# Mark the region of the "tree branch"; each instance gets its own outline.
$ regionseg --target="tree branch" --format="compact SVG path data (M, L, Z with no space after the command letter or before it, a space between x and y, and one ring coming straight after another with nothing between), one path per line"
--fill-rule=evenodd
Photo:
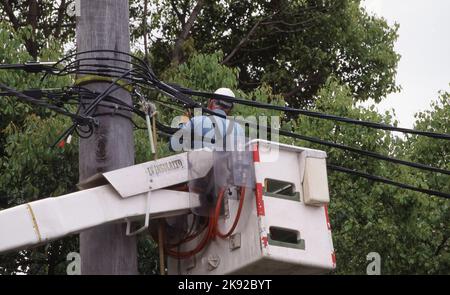
M8 0L1 0L0 5L1 3L9 19L12 24L14 29L17 31L20 27L20 25L18 21Z
M449 238L448 236L446 237L444 237L443 241L441 243L437 248L435 252L435 256L437 256L444 247Z
M61 0L61 1L60 5L58 9L57 20L54 27L55 28L55 32L54 36L57 38L59 37L61 32L64 15L65 12L67 8L66 1L67 0ZM48 37L47 35L46 37Z
M318 19L318 17L313 17L309 19L299 22L293 23L289 23L283 20L270 21L266 21L261 24L265 25L274 25L278 24L292 27L301 26L309 23L313 21Z
M148 35L147 28L147 23L148 5L148 0L144 0L144 7L143 24L144 50L145 61L148 62L149 62L148 57L148 38L147 33Z
M39 5L37 1L38 0L30 0L29 2L27 18L27 24L30 24L33 29L34 32L38 26L38 21Z
M319 81L318 77L316 76L314 77L312 77L309 79L299 83L298 86L297 86L291 90L281 95L285 98L285 99L294 96L299 92L305 87L317 84Z
M273 45L265 46L266 47L254 48L241 48L242 51L247 52L258 52L268 50L276 47L278 45L274 44Z
M292 33L301 31L305 29L304 27L298 29L290 30L283 30L276 26L277 24L282 25L289 27L303 26L314 21L319 17L313 17L309 19L294 23L287 23L284 19L280 20L270 20L276 15L280 13L282 14L287 11L281 10L283 11L278 11L267 17L266 18L262 18L255 23L255 24L247 34L236 46L224 59L221 64L230 65L230 61L236 54L246 43L250 41L255 41L251 37L256 31L258 27L263 25L266 26L272 26L273 29L280 33ZM309 10L316 10L319 6L312 6L310 7L304 8L303 13L307 12Z
M39 48L39 44L37 42L34 38L38 25L39 7L39 3L35 0L30 0L28 5L27 24L31 25L32 31L32 37L25 40L25 46L30 55L36 60L38 55Z
M185 25L185 15L182 15L179 11L177 7L177 2L174 1L176 0L170 0L169 2L172 8L181 24L182 29Z
M224 59L221 63L221 64L225 65L229 65L230 61L243 46L249 41L251 36L255 33L259 26L266 22L273 17L279 13L281 11L277 11L275 12L269 16L264 18L261 18L257 21L246 35L236 46Z
M203 6L204 2L204 0L198 0L186 23L183 27L181 32L178 37L176 42L175 45L172 56L172 63L179 63L179 62L181 58L182 51L182 47L185 41L189 35L190 31L199 15Z
M225 65L229 63L229 62L237 52L241 49L243 45L247 43L250 38L256 31L260 24L262 23L263 19L259 19L261 20L258 20L247 34L237 45L224 59L221 63L221 64Z

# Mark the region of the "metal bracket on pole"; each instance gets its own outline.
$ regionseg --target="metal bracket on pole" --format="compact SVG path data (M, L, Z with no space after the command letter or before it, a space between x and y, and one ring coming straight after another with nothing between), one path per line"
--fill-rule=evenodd
M126 231L126 236L133 236L138 234L144 231L149 227L150 215L150 202L151 192L153 191L148 191L147 196L146 205L146 209L145 220L144 225L140 228L133 232L129 232L131 231L131 221L127 218L125 219L127 224Z
M153 133L152 132L152 128L150 120L151 116L152 118L156 113L156 106L145 99L143 95L137 90L135 88L134 92L138 97L140 101L141 107L141 108L145 114L146 120L146 124L148 132L149 139L151 152L152 154L156 154L156 150Z
M152 130L151 124L150 121L150 116L147 112L146 117L146 122L148 133L150 143L151 153L153 154L157 153L156 152L154 141Z

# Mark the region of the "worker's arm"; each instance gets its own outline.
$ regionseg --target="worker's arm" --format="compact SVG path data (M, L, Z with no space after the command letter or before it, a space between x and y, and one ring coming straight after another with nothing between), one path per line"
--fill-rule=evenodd
M171 137L170 144L170 149L177 152L186 151L202 147L201 141L204 135L204 128L203 128L207 121L207 117L201 116L191 118L186 124L180 123L179 125L180 129ZM197 147L191 144L197 140Z
M172 151L179 152L186 150L185 143L185 139L186 135L190 134L191 132L192 123L188 116L182 116L179 124L178 125L179 130L172 135L170 139L169 145L169 149Z

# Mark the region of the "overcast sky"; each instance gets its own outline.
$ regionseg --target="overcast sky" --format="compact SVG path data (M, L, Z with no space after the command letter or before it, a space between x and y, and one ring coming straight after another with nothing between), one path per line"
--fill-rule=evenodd
M419 111L429 109L430 102L438 97L438 90L450 91L450 0L365 0L364 5L368 11L383 17L391 24L399 23L399 37L395 49L402 56L398 66L397 81L403 88L400 93L390 95L377 107L381 111L393 108L402 127L412 127L414 123L414 114Z

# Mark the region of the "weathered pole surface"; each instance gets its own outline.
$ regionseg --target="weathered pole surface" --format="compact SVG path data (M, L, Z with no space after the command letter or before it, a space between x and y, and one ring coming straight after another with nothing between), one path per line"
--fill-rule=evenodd
M81 182L94 174L133 165L134 161L133 127L131 121L121 116L107 115L97 117L99 124L95 129L93 135L87 139L80 139L79 150L79 178ZM128 0L80 0L80 14L77 19L77 53L92 50L108 49L130 53L129 12L129 5ZM100 226L80 233L81 274L137 274L137 251L136 238L125 236L125 224L111 224ZM131 104L131 96L125 89L119 89L110 95L127 103ZM79 56L80 58L96 56L124 59L129 57L115 53L97 53ZM108 87L108 82L96 82L86 85L89 89L100 93ZM128 65L115 61L90 61L90 63L100 63L123 67ZM110 108L98 107L96 113L112 112ZM131 116L131 114L122 113L127 116Z

